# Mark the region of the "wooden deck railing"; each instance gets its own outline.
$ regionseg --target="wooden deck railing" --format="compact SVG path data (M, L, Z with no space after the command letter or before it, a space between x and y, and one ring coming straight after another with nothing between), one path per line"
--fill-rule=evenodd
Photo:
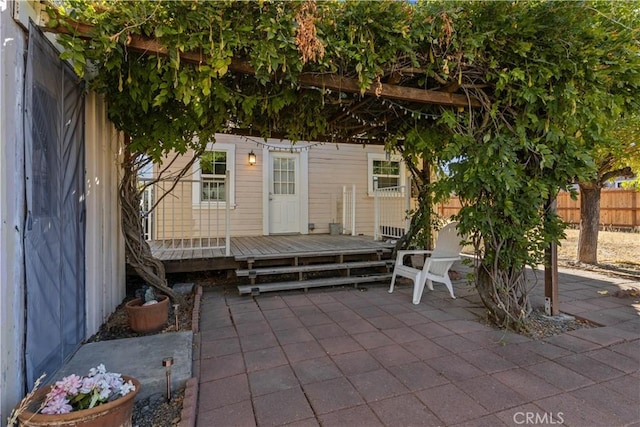
M225 193L224 200L213 202L202 202L200 198L202 181L184 179L179 181L173 188L173 181L167 180L160 180L147 187L143 196L141 208L144 232L146 240L153 243L154 250L169 251L188 249L223 249L225 253L230 254L230 229L229 225L230 215L228 175L224 184ZM141 184L148 184L151 180L142 179Z
M379 240L386 238L397 239L403 236L408 228L410 219L408 215L411 206L410 193L410 184L405 186L401 186L381 188L374 188L374 239Z

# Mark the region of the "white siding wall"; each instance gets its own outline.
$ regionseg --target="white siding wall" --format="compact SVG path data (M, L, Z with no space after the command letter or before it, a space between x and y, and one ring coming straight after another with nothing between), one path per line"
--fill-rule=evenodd
M21 28L12 20L12 4L0 0L0 22L2 47L0 51L0 209L1 216L0 227L0 326L0 406L0 424L4 426L13 406L19 401L23 394L24 374L23 352L24 342L24 286L23 251L22 247L24 218L24 139L22 122L24 73L24 53L26 48L25 35Z
M329 233L329 222L342 222L342 189L345 184L350 188L352 184L356 184L356 230L357 234L373 235L374 223L374 198L367 193L368 172L367 153L384 153L383 146L366 146L351 144L328 144L312 145L305 154L308 154L308 222L314 224L315 229L308 232L318 234ZM216 141L220 143L235 143L235 205L231 212L231 236L257 236L263 234L263 170L266 166L263 147L243 137L230 135L218 135ZM197 210L191 211L189 206L182 202L184 209L180 209L180 223L182 228L193 227L191 231L193 235L198 236L196 217L203 214ZM257 155L257 164L251 167L248 163L248 155L251 150ZM186 156L173 164L173 169L179 168L189 160ZM173 237L165 230L165 238ZM269 140L270 144L283 143ZM224 210L219 213L224 220ZM301 142L302 146L309 144ZM180 230L188 233L190 230ZM162 238L160 232L157 238Z
M94 334L124 298L126 293L124 243L121 229L118 193L119 176L123 138L121 133L117 132L106 116L106 107L102 98L93 93L89 93L85 102L86 123L85 128L85 161L86 165L85 186L87 215L86 232L86 293L87 337Z
M329 222L342 223L342 186L356 184L356 233L372 236L374 229L374 197L367 195L368 172L367 153L384 153L384 148L380 146L366 146L351 144L326 144L312 147L309 152L309 222L316 224L313 233L329 233Z
M256 145L229 135L217 135L216 142L222 143L235 143L235 203L230 212L231 236L254 236L262 234L262 172L264 164L260 150L256 149ZM156 237L160 239L184 236L191 236L198 237L207 234L198 228L200 223L206 223L208 215L212 217L212 222L220 221L224 226L225 212L223 208L217 209L204 207L192 210L193 198L190 183L181 190L176 187L176 194L181 200L169 197L165 198L163 202L166 211L167 221L176 224L178 228L172 234L171 226L167 224L163 230L160 219L163 214L162 209L158 209L155 214ZM177 171L185 165L193 154L189 153L174 162L171 169ZM253 150L257 157L257 164L253 166L248 165L248 153ZM186 180L193 180L192 173L185 175ZM156 165L156 174L159 170ZM181 204L179 208L174 205Z
M231 209L231 236L253 236L262 235L262 198L263 194L262 185L262 175L265 164L261 154L261 149L256 144L234 136L226 135L218 135L215 141L223 143L236 143L235 160L235 209ZM248 162L248 155L252 150L257 157L256 165L250 166Z

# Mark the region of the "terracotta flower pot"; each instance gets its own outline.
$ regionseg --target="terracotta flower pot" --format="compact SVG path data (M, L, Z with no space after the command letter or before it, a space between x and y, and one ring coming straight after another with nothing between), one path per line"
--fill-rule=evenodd
M135 390L115 400L96 406L93 408L75 411L65 414L42 414L36 412L41 405L45 398L47 393L51 390L51 386L45 387L36 391L32 401L27 410L23 411L18 417L19 421L19 426L32 427L42 427L46 426L65 427L75 426L78 427L132 427L132 416L135 396L140 391L140 384L137 379L123 375L122 378L126 381L131 380L135 386Z
M160 330L167 324L169 308L169 298L164 295L158 296L158 304L143 306L141 298L137 298L124 304L128 315L130 328L134 331L143 333L156 332Z

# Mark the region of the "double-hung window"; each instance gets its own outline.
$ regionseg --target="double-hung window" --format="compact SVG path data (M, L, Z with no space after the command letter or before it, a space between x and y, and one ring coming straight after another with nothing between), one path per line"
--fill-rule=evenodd
M372 153L368 153L368 191L371 196L375 188L381 189L399 187L405 185L405 167L400 156L388 156L384 154Z
M234 204L234 176L235 148L234 144L211 143L207 146L207 150L202 155L194 164L193 204L202 207L224 207L228 201L233 208ZM227 186L229 191L229 199L227 202ZM229 171L229 176L227 180L227 171Z
M227 151L205 151L200 159L201 181L200 202L226 202L226 183L227 155Z

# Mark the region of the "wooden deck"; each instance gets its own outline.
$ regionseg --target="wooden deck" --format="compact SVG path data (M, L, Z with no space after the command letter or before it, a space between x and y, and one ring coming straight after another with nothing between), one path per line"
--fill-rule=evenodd
M198 247L198 243L186 240L171 243L159 241L150 242L152 253L164 263L168 272L181 272L226 269L236 269L241 262L252 258L257 259L295 257L299 256L304 257L340 254L354 254L379 251L390 252L393 247L391 243L376 241L370 236L355 236L319 234L315 235L292 235L270 236L235 237L231 238L231 257L226 257L223 249L210 249Z

